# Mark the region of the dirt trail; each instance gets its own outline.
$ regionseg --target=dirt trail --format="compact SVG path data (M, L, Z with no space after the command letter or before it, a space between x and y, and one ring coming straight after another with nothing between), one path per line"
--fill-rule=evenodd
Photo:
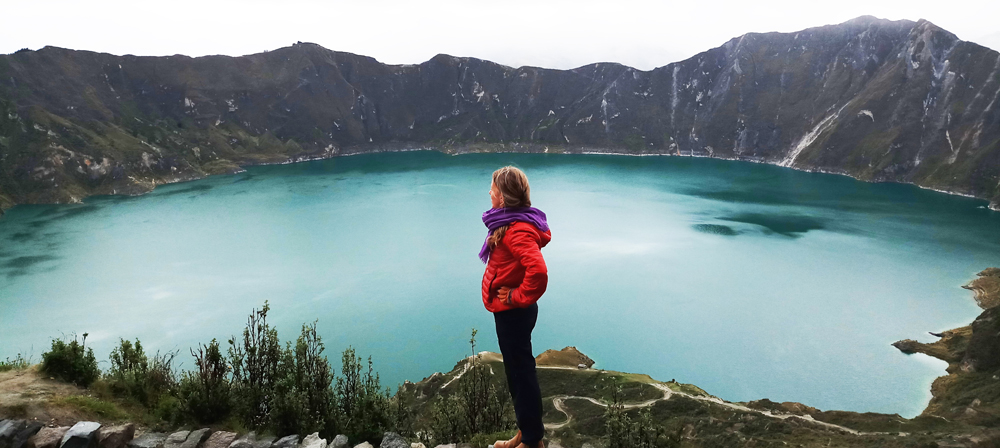
M775 414L769 411L758 410L737 404L726 402L718 398L690 394L671 390L667 385L660 383L649 383L654 387L660 390L664 393L663 397L653 399L638 403L624 404L624 409L633 409L649 407L657 402L667 400L676 395L740 411L760 414L772 418L783 420L793 418L799 419L834 430L849 433L853 435L863 435L886 434L874 432L863 432L842 426L815 420L810 415L780 414ZM608 404L590 397L562 395L552 398L554 408L565 415L568 419L559 423L548 423L544 425L547 430L556 430L564 427L572 421L572 416L564 407L565 400L572 399L578 399L585 400L602 407L607 407ZM559 367L539 367L543 368L561 368Z
M35 365L26 369L0 372L0 415L11 417L31 419L47 423L62 424L71 424L81 419L74 410L59 406L54 406L51 402L54 398L75 395L86 394L86 391L74 385L50 379L38 371L39 366Z

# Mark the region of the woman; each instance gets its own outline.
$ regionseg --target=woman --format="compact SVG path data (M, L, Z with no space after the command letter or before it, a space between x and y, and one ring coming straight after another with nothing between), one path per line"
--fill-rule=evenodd
M497 335L509 389L513 401L519 431L510 441L496 441L495 448L544 448L541 397L531 345L531 334L536 322L538 310L536 302L547 289L547 269L540 251L550 240L551 236L544 213L530 206L530 190L527 177L518 167L507 166L493 172L490 193L492 208L483 214L483 220L489 231L479 257L487 265L482 284L482 296L485 307L494 314Z

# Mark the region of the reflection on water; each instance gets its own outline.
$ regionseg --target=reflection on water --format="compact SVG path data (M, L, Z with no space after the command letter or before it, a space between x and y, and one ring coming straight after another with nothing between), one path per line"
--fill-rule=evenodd
M692 383L728 400L798 401L821 408L917 415L927 403L931 379L944 373L942 364L900 354L890 343L968 324L979 312L963 285L979 270L1000 263L1000 214L982 209L983 201L943 195L904 185L863 183L841 176L804 173L766 165L689 158L495 154L452 156L428 152L356 156L291 165L253 167L244 173L161 187L144 197L95 197L78 206L15 206L0 221L0 358L47 345L49 336L89 332L88 342L103 359L118 338L140 339L149 350L180 350L239 333L250 310L268 300L282 340L293 340L304 323L316 320L331 356L349 345L370 356L388 385L450 369L466 352L470 326L490 334L494 323L478 297L483 266L476 256L485 233L480 215L488 206L489 174L500 165L515 164L525 169L532 182L532 203L548 214L554 238L544 252L551 277L533 337L536 351L575 345L604 367ZM486 350L498 350L489 336L480 341Z

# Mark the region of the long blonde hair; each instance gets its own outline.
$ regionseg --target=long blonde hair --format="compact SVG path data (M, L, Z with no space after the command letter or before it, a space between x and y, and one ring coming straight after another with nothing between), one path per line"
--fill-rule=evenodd
M530 194L530 188L527 176L523 171L513 166L505 166L493 172L492 181L499 191L503 200L502 205L503 208L525 207L531 207ZM505 225L494 230L488 239L488 244L491 249L496 247L503 238L510 225Z

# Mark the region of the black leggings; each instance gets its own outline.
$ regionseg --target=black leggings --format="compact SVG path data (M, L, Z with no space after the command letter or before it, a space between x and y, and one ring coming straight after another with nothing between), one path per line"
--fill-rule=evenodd
M538 311L537 303L525 308L520 308L494 313L498 340L503 360L508 386L513 402L518 427L522 433L522 442L529 447L535 447L545 434L542 420L542 407L540 389L535 368L535 362L531 346L531 333L536 323Z

